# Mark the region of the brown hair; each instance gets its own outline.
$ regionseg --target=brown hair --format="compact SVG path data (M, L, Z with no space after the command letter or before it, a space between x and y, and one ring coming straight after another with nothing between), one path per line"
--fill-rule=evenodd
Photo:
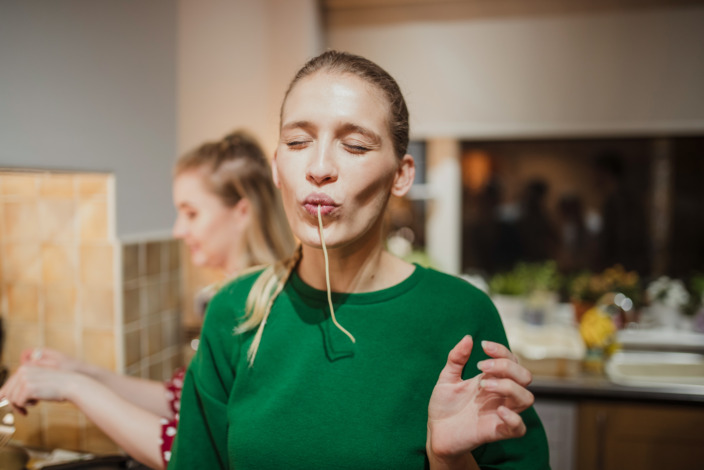
M307 62L293 78L285 94L281 109L281 115L283 115L283 109L289 94L299 81L318 72L325 72L343 74L352 74L373 85L383 92L389 104L389 114L388 121L390 134L393 141L395 154L400 160L406 154L409 140L409 114L405 100L397 83L389 73L375 63L363 57L349 53L333 50L329 50Z
M245 131L236 130L218 141L207 142L181 157L177 162L174 169L174 177L188 171L196 171L201 174L207 187L228 207L232 207L242 199L246 199L250 202L253 216L245 234L246 254L248 258L244 264L249 266L273 263L277 260L290 255L293 248L293 239L284 214L278 191L273 184L270 166L261 147L255 138Z
M383 69L373 62L363 57L345 52L328 50L307 62L294 77L285 94L281 109L281 117L289 94L299 81L318 72L324 72L354 75L375 86L384 94L389 104L388 122L396 156L401 159L406 155L409 139L409 114L404 98L396 81ZM278 262L265 270L259 277L251 289L247 299L245 320L235 329L236 333L241 333L258 328L248 351L248 359L251 367L256 356L265 324L274 302L301 258L301 248L299 244L292 257Z

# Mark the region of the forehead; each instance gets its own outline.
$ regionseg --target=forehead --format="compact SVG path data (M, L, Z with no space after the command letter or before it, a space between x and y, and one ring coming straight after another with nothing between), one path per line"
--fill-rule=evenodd
M385 94L378 86L350 73L343 73L324 71L319 71L302 79L294 85L286 99L282 111L282 125L288 121L307 120L313 117L328 119L335 118L346 120L363 120L387 127L389 119L390 107Z

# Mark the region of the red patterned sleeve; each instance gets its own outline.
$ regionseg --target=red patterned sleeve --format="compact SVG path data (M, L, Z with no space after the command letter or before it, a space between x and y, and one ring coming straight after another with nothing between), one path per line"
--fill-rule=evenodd
M162 426L161 439L161 456L166 469L171 456L171 451L179 419L179 414L182 388L185 372L185 368L178 368L171 379L165 382L166 395L173 418L171 419L163 418L161 421Z

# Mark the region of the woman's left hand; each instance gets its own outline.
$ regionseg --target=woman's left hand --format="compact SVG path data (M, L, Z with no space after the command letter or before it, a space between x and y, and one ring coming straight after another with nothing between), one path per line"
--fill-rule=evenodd
M472 462L471 451L485 443L522 436L527 430L519 413L533 404L533 395L526 388L532 380L530 372L519 364L513 354L504 345L484 340L481 345L490 359L479 362L478 366L482 373L468 380L462 380L462 371L470 356L473 344L472 338L466 335L449 353L447 362L440 375L429 402L427 450L432 468L465 468Z

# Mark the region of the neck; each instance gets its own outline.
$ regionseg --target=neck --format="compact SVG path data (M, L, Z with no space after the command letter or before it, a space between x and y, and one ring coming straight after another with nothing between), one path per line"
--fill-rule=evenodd
M331 290L337 292L355 293L370 292L390 287L402 281L413 272L413 266L393 256L384 250L380 229L379 234L354 246L338 248L328 250ZM324 253L322 249L303 245L301 260L298 267L298 273L302 280L316 289L326 290L325 267Z

